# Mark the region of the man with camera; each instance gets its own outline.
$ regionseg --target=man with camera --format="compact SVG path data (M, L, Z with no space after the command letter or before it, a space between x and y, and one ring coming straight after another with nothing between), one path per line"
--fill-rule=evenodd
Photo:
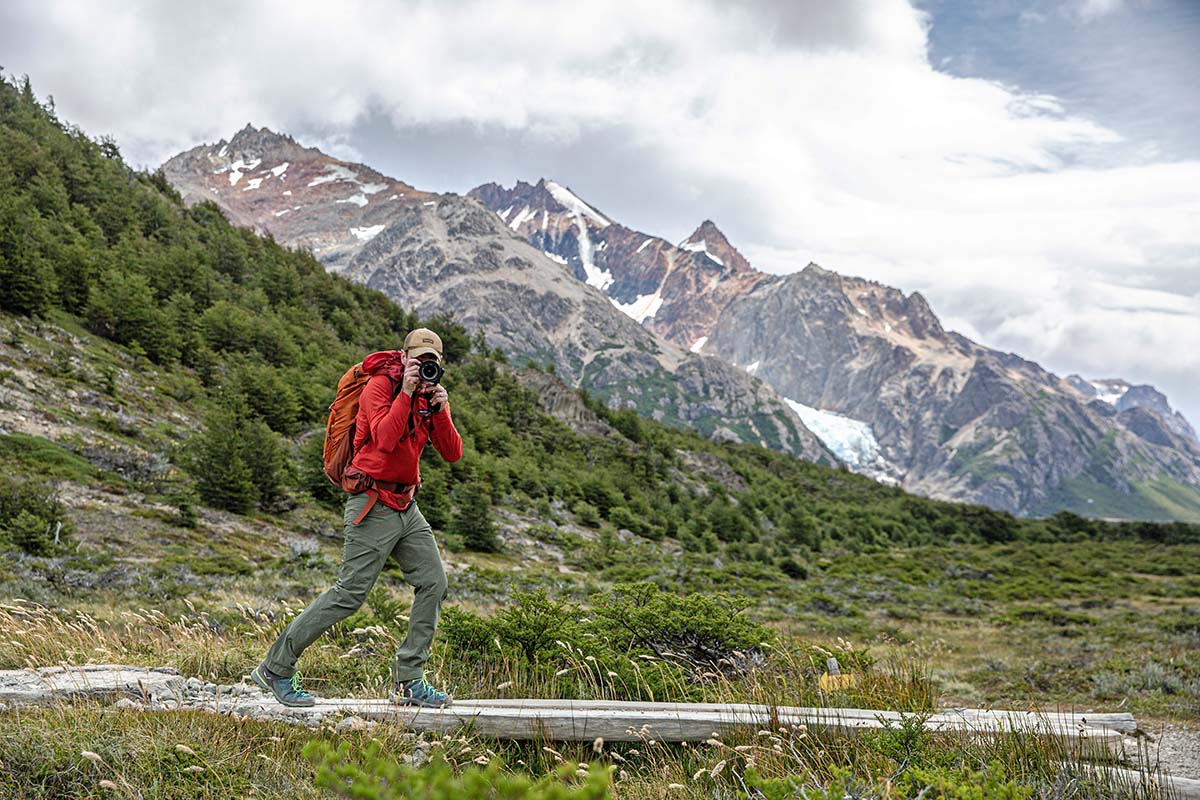
M438 334L421 327L407 334L403 351L376 352L365 358L362 367L371 376L362 389L355 424L353 455L341 485L352 492L344 508L345 538L343 558L336 584L317 598L292 621L272 645L263 663L252 671L251 678L287 706L308 706L316 702L314 696L300 688L296 663L302 651L325 631L360 608L389 556L395 558L414 593L407 634L392 662L393 701L402 704L441 707L451 704L451 697L424 679L423 667L427 660L448 585L434 535L413 498L420 485L419 458L429 440L445 461L457 461L462 455L462 440L451 419L447 391L441 384L442 343Z

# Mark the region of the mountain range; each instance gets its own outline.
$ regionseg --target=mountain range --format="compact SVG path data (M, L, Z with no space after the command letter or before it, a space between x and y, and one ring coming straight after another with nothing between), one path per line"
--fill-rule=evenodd
M601 290L575 279L569 267L527 243L475 198L418 191L363 166L334 159L315 149L301 147L292 138L247 126L229 141L195 148L168 161L163 172L189 204L212 199L236 224L251 226L290 246L309 248L330 269L378 290L423 316L448 315L473 330L480 330L513 360L548 366L574 386L585 386L611 406L633 408L640 414L717 438L756 443L829 465L840 462L775 390L722 359L693 353L659 337L612 306Z
M1030 360L983 346L944 328L924 297L860 278L845 276L811 263L785 276L759 272L709 219L678 244L623 225L558 182L484 184L463 195L421 191L362 165L338 160L277 133L248 126L230 139L183 152L164 164L165 175L189 203L213 201L232 219L295 247L310 249L328 268L380 290L421 314L449 314L513 357L550 365L569 383L587 388L611 404L712 436L771 447L825 463L837 463L932 497L975 502L1029 516L1068 510L1096 517L1200 519L1200 445L1191 426L1154 387L1052 374Z

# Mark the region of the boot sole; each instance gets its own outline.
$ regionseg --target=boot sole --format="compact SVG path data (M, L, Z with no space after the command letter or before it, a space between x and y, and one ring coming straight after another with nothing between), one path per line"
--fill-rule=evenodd
M257 666L250 674L251 679L261 688L275 697L276 701L288 707L300 708L305 707L310 707L315 704L315 699L313 702L301 703L296 703L288 702L279 696L270 684L259 672L259 668Z

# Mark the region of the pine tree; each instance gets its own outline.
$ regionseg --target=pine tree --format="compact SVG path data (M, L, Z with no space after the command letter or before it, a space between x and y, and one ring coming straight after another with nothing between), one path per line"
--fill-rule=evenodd
M458 508L450 527L450 532L461 537L467 549L482 552L499 552L499 545L491 515L490 497L484 487L477 483L467 483L460 488Z
M195 479L200 496L207 505L239 513L248 513L259 498L250 468L243 456L244 449L236 407L221 405L206 415L204 430L194 438L189 470Z

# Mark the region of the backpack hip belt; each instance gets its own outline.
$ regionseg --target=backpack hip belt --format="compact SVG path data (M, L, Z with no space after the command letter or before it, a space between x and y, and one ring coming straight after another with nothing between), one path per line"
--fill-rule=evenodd
M354 526L360 524L379 499L378 489L403 496L407 495L411 504L419 484L403 484L387 481L377 480L370 476L354 470L365 479L365 490L368 496L368 501L353 521ZM354 493L362 493L361 489Z

